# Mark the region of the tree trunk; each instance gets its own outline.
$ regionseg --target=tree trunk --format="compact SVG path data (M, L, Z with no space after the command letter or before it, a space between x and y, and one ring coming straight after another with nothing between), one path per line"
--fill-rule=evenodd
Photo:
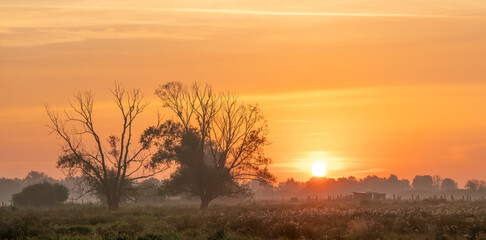
M119 199L108 199L107 203L109 211L118 211L119 209Z
M209 198L203 196L202 195L201 200L200 210L204 210L207 209L210 201Z

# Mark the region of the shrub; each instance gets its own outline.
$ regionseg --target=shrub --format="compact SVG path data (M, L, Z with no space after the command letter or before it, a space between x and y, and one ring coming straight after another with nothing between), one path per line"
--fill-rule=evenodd
M217 240L226 239L226 235L224 231L224 230L221 229L219 230L213 234L208 237L207 240Z
M63 234L72 236L79 235L87 235L92 234L93 230L92 230L91 226L81 225L74 225L72 226L61 227L57 229L56 228L56 233L59 234Z
M143 235L138 237L137 240L180 240L181 238L180 236L175 233L167 233L159 234L147 233Z
M58 203L62 203L68 199L68 189L64 186L57 183L53 184L46 182L42 183L36 184L23 188L21 192L13 195L13 204L17 206L52 206Z

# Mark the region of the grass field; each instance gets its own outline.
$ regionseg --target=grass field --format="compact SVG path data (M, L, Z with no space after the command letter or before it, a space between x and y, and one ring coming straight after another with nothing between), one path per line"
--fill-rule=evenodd
M486 202L450 202L435 200L426 200L418 202L361 202L336 200L332 201L290 203L286 202L228 203L213 203L207 211L200 211L196 203L169 203L156 206L129 205L123 206L119 212L108 212L105 207L96 205L66 205L53 208L32 209L28 208L4 207L0 208L0 239L486 239Z

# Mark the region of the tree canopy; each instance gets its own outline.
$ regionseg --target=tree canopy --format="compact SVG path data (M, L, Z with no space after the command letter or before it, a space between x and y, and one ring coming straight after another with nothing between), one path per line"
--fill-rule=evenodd
M13 195L12 199L14 205L19 206L52 206L56 204L64 202L68 199L68 189L64 186L60 184L56 183L52 184L47 182L46 182L26 186L28 187L23 188L21 192Z
M231 94L215 93L210 85L202 86L196 83L189 85L185 85L179 82L170 82L159 87L156 92L157 96L161 99L163 107L172 111L176 117L175 121L170 120L158 126L149 127L144 134L142 140L151 141L158 147L158 151L153 155L151 164L155 166L159 165L176 166L177 170L165 184L165 190L171 194L184 193L201 198L201 208L207 208L209 202L218 197L239 194L248 194L249 190L246 183L255 179L265 183L275 182L275 178L267 169L272 160L264 155L264 147L270 143L267 138L268 130L267 123L258 105L241 104L236 96Z

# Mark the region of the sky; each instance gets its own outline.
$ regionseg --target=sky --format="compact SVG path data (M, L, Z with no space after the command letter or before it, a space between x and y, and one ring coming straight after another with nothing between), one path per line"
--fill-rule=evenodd
M392 173L409 180L418 174L430 174L457 179L462 186L467 179L486 179L486 95L486 2L479 0L411 0L399 1L377 0L260 0L160 1L2 0L0 4L0 177L23 177L31 170L43 171L54 177L62 177L63 173L54 166L60 152L59 141L45 127L48 121L44 108L45 102L59 109L66 107L76 91L93 90L97 105L97 121L106 134L118 132L117 118L107 110L112 108L110 90L116 80L128 88L135 87L143 91L150 106L137 124L138 131L154 123L156 109L161 107L153 91L160 85L172 81L209 83L217 90L238 93L242 102L259 104L269 123L271 145L265 150L274 161L270 169L281 181L291 177L304 181L311 177L311 164L319 160L327 163L327 177L379 175L386 176Z

